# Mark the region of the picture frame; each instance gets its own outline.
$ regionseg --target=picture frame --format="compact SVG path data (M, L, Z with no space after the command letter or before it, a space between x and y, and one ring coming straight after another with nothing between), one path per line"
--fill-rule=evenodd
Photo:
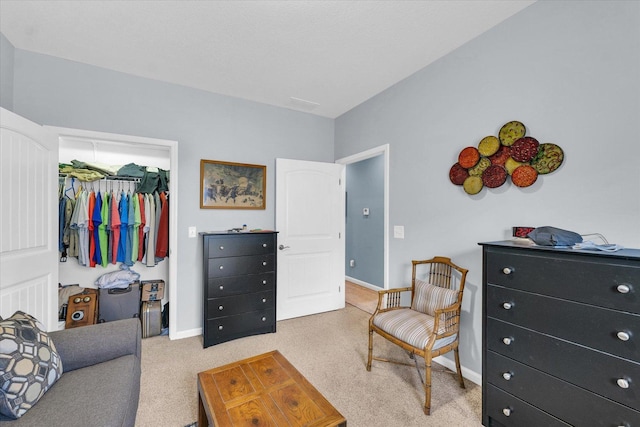
M260 165L200 159L200 209L249 209L262 210L266 209L266 165Z

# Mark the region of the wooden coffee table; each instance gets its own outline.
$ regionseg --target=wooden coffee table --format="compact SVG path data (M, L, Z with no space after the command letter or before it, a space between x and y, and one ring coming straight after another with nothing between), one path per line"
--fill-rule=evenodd
M346 419L313 386L288 360L277 351L273 351L199 373L198 378L199 406L198 427L204 427L211 425L218 427L235 426L311 426L315 427L346 426Z

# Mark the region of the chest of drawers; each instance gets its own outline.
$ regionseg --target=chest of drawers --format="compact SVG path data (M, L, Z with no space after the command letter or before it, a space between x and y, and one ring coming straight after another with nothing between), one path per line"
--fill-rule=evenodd
M203 292L204 298L203 343L205 347L246 336L272 332L276 332L276 271L277 265L276 252L277 234L273 232L262 232L258 233L203 233Z
M483 425L488 426L611 426L640 427L640 250L627 249L613 253L607 253L527 246L509 241L483 243L483 409Z

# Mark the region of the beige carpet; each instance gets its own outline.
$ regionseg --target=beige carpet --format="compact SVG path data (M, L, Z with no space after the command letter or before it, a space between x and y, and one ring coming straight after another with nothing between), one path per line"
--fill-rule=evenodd
M426 417L422 410L424 395L422 384L414 367L405 366L374 361L371 373L365 369L368 342L367 325L369 314L348 304L346 309L278 322L277 333L243 338L203 349L201 336L171 341L165 336L144 339L142 347L142 384L136 425L143 427L171 426L182 427L197 420L197 391L196 376L198 372L272 350L279 350L346 418L350 427L481 426L481 387L466 380L467 389L460 389L455 378L448 372L434 372L433 380L432 414ZM376 336L374 340L374 354L404 360L409 360L401 349Z

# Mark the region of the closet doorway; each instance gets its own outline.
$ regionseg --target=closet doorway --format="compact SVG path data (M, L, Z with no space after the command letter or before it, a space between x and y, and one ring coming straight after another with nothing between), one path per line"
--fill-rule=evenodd
M178 155L177 142L173 141L64 128L44 126L50 131L58 136L59 146L59 163L69 163L74 160L112 165L123 165L131 163L142 166L156 167L169 171L169 253L167 258L151 268L138 262L130 268L140 274L140 280L164 280L167 288L163 305L170 300L169 309L169 339L176 338L178 295L176 287L177 281L177 248L178 164ZM98 277L108 272L118 270L120 264L110 264L106 267L99 266L90 268L79 265L76 259L71 258L59 263L58 278L61 284L79 284L84 287L94 287L93 284ZM130 190L135 191L135 183L110 181L106 180L87 184L102 191L109 191L115 188L126 191ZM68 184L68 177L64 184Z

